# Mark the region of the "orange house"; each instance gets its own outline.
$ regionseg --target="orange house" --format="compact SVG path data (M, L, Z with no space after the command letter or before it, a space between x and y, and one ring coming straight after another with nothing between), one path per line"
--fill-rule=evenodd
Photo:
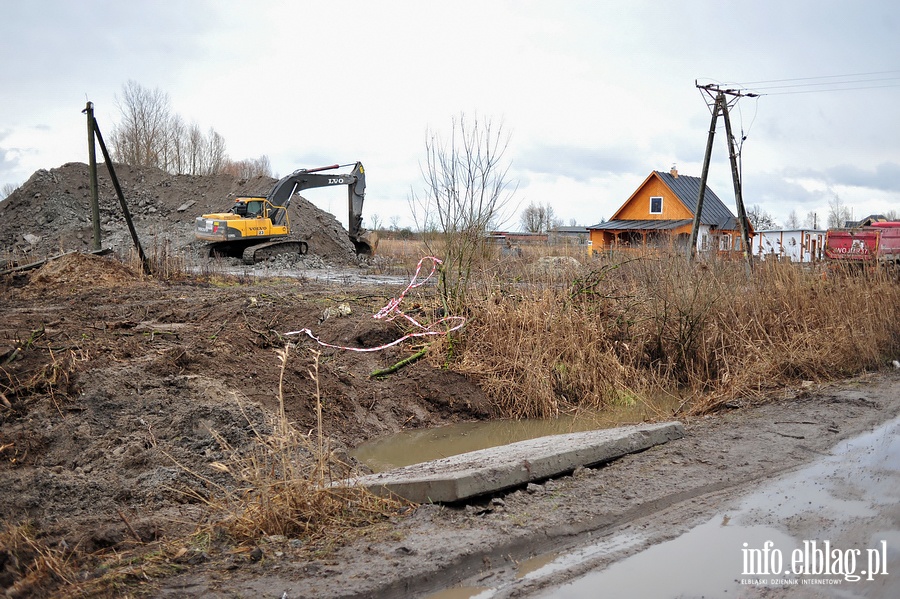
M689 242L700 189L700 177L681 176L674 168L669 172L653 171L608 221L588 227L592 249L594 252L617 248L656 246L679 246L685 249ZM739 252L741 248L741 237L737 218L708 186L705 192L696 248L700 251ZM748 221L748 231L752 241L753 231Z

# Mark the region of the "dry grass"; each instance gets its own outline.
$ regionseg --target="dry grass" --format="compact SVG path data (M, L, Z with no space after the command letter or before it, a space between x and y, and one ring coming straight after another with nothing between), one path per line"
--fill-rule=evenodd
M256 443L252 448L232 448L223 438L218 439L229 458L212 466L233 476L234 488L213 483L211 496L202 498L213 511L216 531L241 544L253 544L263 537L279 536L294 540L309 548L326 547L342 542L362 527L385 520L407 504L373 495L364 488L333 486L332 482L346 479L352 472L350 467L336 459L329 447L322 425L323 401L318 392L319 354L314 351L314 359L308 375L316 382L317 427L315 435L301 433L289 423L285 415L282 392L279 387L279 413L271 424L269 434L254 428ZM278 352L282 377L289 358L289 345Z
M383 257L388 264L401 265L405 267L414 268L416 264L427 251L424 242L416 240L390 239L392 238L383 237L379 239L375 255L378 258Z
M757 264L751 273L740 261L716 260L691 264L681 256L655 252L609 255L584 261L580 267L543 270L534 267L539 251L514 260L498 258L481 264L466 301L467 327L453 345L451 366L474 378L490 394L504 418L550 417L584 408L600 409L627 399L665 393L687 394L692 398L682 408L696 412L765 400L774 390L808 381L832 380L883 367L900 355L900 286L894 272L831 272L820 266L772 262Z
M6 523L0 531L0 587L6 591L6 596L17 597L39 597L50 596L47 591L48 587L75 585L78 578L77 570L71 562L72 553L65 548L49 546L35 536L35 532L26 525L14 525Z
M281 387L278 390L280 411L263 424L245 416L255 434L251 446L233 447L221 436L216 436L227 458L210 464L210 473L198 472L179 464L183 469L196 477L197 487L180 491L206 507L206 516L190 538L121 544L112 550L88 554L76 547L49 545L27 526L6 524L0 531L0 587L22 597L130 597L145 594L154 579L176 572L195 559L208 560L254 559L252 549L262 543L276 543L275 538L282 538L285 551L291 551L296 558L327 554L331 549L374 528L409 507L407 502L376 496L360 486L332 486L332 481L344 481L355 472L331 453L322 423L323 398L316 392L318 424L316 431L305 434L295 429L286 418ZM319 355L315 352L308 372L318 388ZM282 378L290 357L289 346L278 352Z

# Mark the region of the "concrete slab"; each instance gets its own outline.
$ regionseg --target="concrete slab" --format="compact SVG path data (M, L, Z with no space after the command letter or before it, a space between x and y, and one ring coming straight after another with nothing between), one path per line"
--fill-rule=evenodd
M342 483L341 486L363 485L378 495L393 494L418 503L434 502L447 503L491 493L569 472L580 466L592 466L685 436L683 426L678 421L548 436L471 452L361 477Z

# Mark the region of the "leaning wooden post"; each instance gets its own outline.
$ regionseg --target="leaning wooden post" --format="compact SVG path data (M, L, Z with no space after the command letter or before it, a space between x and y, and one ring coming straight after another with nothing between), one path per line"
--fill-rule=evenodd
M720 105L724 105L724 96L721 92L717 95L712 112L712 116L700 182L699 193L693 223L689 246L688 255L689 260L693 260L697 252L697 240L701 222L701 218L710 164L713 144Z
M749 269L752 269L752 254L750 246L749 234L747 225L748 221L742 195L742 187L735 149L730 119L727 106L723 105L723 116L725 124L728 147L732 173L733 184L738 215L738 221L741 238L742 253L747 263Z
M109 154L95 119L94 124L94 129L115 190L119 199L122 210L134 244L142 264L144 272L148 275L152 274L152 270L149 259L146 256L141 245L136 231L123 193L117 177Z
M100 251L102 246L99 213L98 184L97 173L95 139L95 123L92 102L88 101L83 112L87 114L88 149L89 151L89 171L91 202L93 232L92 251Z

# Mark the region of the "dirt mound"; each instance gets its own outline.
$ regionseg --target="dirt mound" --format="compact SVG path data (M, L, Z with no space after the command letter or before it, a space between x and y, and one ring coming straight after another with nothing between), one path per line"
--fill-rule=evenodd
M116 260L85 253L74 252L48 262L32 275L28 289L31 293L42 293L63 288L71 291L92 288L107 288L118 287L141 281L142 277L140 273Z
M266 195L277 181L269 177L239 178L225 174L208 176L172 175L157 168L116 165L115 170L141 243L147 255L163 253L189 256L193 263L205 260L209 250L194 238L194 219L201 214L225 211L237 195ZM0 204L0 257L7 262L25 262L73 250L90 249L93 235L88 165L81 163L68 163L56 169L36 171L27 181ZM308 241L311 254L321 257L328 264L340 266L357 264L354 248L347 233L334 216L321 210L302 198L295 198L290 209L291 222L296 235ZM124 258L132 252L133 244L120 203L106 168L101 163L98 170L98 186L102 245Z

